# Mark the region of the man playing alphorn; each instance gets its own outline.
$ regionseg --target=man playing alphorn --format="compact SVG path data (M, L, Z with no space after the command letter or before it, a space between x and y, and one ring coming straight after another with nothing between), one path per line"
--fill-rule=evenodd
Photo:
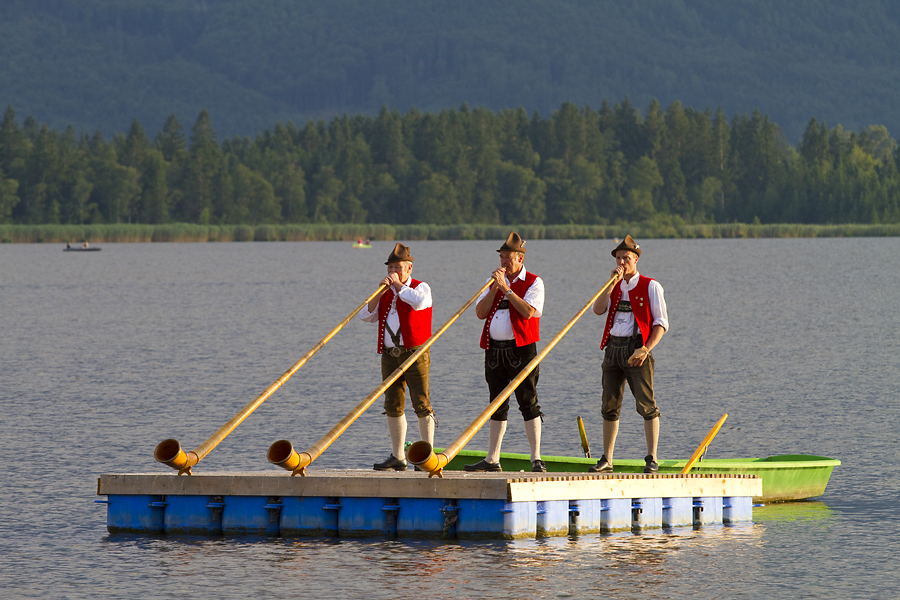
M595 466L590 467L589 472L613 472L613 454L626 381L635 397L637 412L643 417L647 451L644 473L658 473L657 451L660 412L654 399L653 378L655 361L651 353L669 327L662 286L656 280L639 275L636 266L642 252L631 236L627 236L611 253L616 260L617 267L611 272L611 276L618 274L623 280L598 298L593 305L593 312L599 316L609 311L600 347L605 352L602 367L603 454Z
M386 263L388 275L381 281L388 289L372 299L358 314L361 319L368 322L377 322L379 326L377 350L381 357L382 378L386 380L422 344L431 337L432 301L431 289L428 284L412 278L413 258L408 247L397 242ZM391 455L383 462L374 464L374 470L387 470L406 471L408 464L404 456L407 424L404 412L405 384L409 385L410 398L418 420L420 439L432 445L436 421L429 399L430 348L424 352L409 369L386 390L384 405L392 446Z
M525 243L516 232L512 232L499 250L501 266L491 274L492 285L479 298L476 305L476 315L485 321L480 344L485 351L485 375L489 388L490 397L492 402L536 355L536 343L539 339L539 324L544 302L544 287L542 279L524 268ZM515 395L525 422L525 429L531 452L532 472L543 472L547 469L540 455L542 413L538 402L536 388L539 376L538 366L515 388ZM499 459L502 440L506 430L509 405L508 398L491 417L489 429L489 447L486 459L464 467L468 471L502 471Z

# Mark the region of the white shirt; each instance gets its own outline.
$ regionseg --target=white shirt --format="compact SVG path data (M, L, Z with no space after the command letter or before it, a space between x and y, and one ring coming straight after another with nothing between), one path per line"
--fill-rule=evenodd
M383 343L386 348L396 347L388 331L388 327L399 336L401 346L405 345L403 339L400 324L399 315L396 309L396 303L398 299L408 304L415 310L421 310L432 306L432 297L431 290L427 283L421 282L415 289L409 286L411 276L403 283L399 292L395 292L387 317ZM377 303L374 312L369 312L367 303L358 314L359 318L367 322L378 322L378 307Z
M490 338L497 340L511 340L515 338L509 314L509 309L497 309L490 323ZM533 317L538 319L541 315L544 303L544 285L541 278L537 277L530 287L526 291L523 300L535 309ZM512 281L524 280L527 272L523 265L517 277ZM490 288L479 296L478 303L489 293L494 294L497 288ZM508 286L512 286L510 280L505 275L505 280ZM488 281L493 280L489 277Z
M660 325L668 332L669 326L663 288L655 279L649 283L648 291L650 306L650 312L652 319L651 326ZM633 312L616 312L610 335L620 337L629 337L633 335L635 323ZM629 282L622 280L620 284L622 291L621 301L629 301L629 291L635 288L639 280L640 274L636 272ZM607 312L611 306L608 300Z

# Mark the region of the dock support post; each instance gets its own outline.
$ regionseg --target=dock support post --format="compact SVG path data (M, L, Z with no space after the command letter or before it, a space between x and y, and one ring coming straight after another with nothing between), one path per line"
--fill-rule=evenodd
M168 504L164 513L165 533L212 535L221 535L223 509L225 505L223 496L202 496L168 495L167 500Z
M693 525L696 526L719 524L723 523L723 506L722 497L693 497Z
M121 495L115 494L107 496L107 529L111 534L124 533L159 534L164 533L164 518L166 503L164 495Z
M632 500L632 528L641 530L651 528L658 528L662 526L662 498L637 498Z
M397 514L397 524L396 531L398 537L439 539L444 538L455 538L455 523L456 507L449 505L451 501L440 499L406 498L400 498L398 503L400 508ZM451 522L452 535L448 536L446 532L448 528L448 518Z
M723 516L722 521L726 524L742 522L748 522L752 520L752 497L723 497Z
M568 534L569 528L569 500L559 500L557 501L541 501L537 502L536 513L536 537L554 537Z
M338 535L338 514L341 508L339 498L333 497L282 497L280 516L280 532L282 536L317 536L330 537Z
M662 505L662 528L669 528L683 526L691 526L693 523L693 499L689 497L674 497L670 498L663 498Z
M617 531L631 529L632 525L632 503L631 499L623 498L607 499L601 500L601 532Z
M458 499L459 513L457 524L457 537L461 539L511 539L532 538L536 536L537 501L509 502L497 500Z
M224 506L222 510L222 520L221 527L224 535L263 535L276 536L280 535L280 513L283 506L280 497L252 496L227 496L224 500Z

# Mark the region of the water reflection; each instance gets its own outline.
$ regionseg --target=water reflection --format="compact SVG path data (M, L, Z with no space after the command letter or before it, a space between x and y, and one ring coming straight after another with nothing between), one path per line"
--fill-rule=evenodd
M761 523L780 521L811 521L833 519L838 515L833 509L822 501L805 501L801 502L771 503L761 507L753 507L753 521Z
M764 529L752 524L737 526L718 526L699 529L685 528L675 530L506 541L469 541L314 538L264 538L252 536L210 539L187 536L107 536L102 544L128 562L154 561L158 570L168 578L189 578L206 585L219 576L235 579L234 565L243 564L238 580L249 587L264 586L266 578L276 577L291 590L306 582L330 582L318 597L353 597L358 592L381 598L386 590L402 590L404 594L423 594L430 598L489 597L542 597L541 590L554 589L553 597L581 597L591 593L613 598L639 598L662 593L699 570L697 561L702 561L702 572L725 557L739 557L745 570L756 571L752 539L758 538ZM231 565L229 574L222 569L223 564Z

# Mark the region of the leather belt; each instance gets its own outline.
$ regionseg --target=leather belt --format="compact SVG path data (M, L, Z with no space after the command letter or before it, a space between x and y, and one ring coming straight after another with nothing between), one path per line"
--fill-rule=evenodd
M393 346L395 347L385 348L385 349L389 355L396 358L407 352L414 352L419 346L413 347Z
M490 341L490 349L507 349L516 347L516 339L506 340L498 340L491 338Z
M610 335L608 339L608 347L626 347L633 342L638 341L642 341L642 337L640 335L627 337L623 336L614 336Z

